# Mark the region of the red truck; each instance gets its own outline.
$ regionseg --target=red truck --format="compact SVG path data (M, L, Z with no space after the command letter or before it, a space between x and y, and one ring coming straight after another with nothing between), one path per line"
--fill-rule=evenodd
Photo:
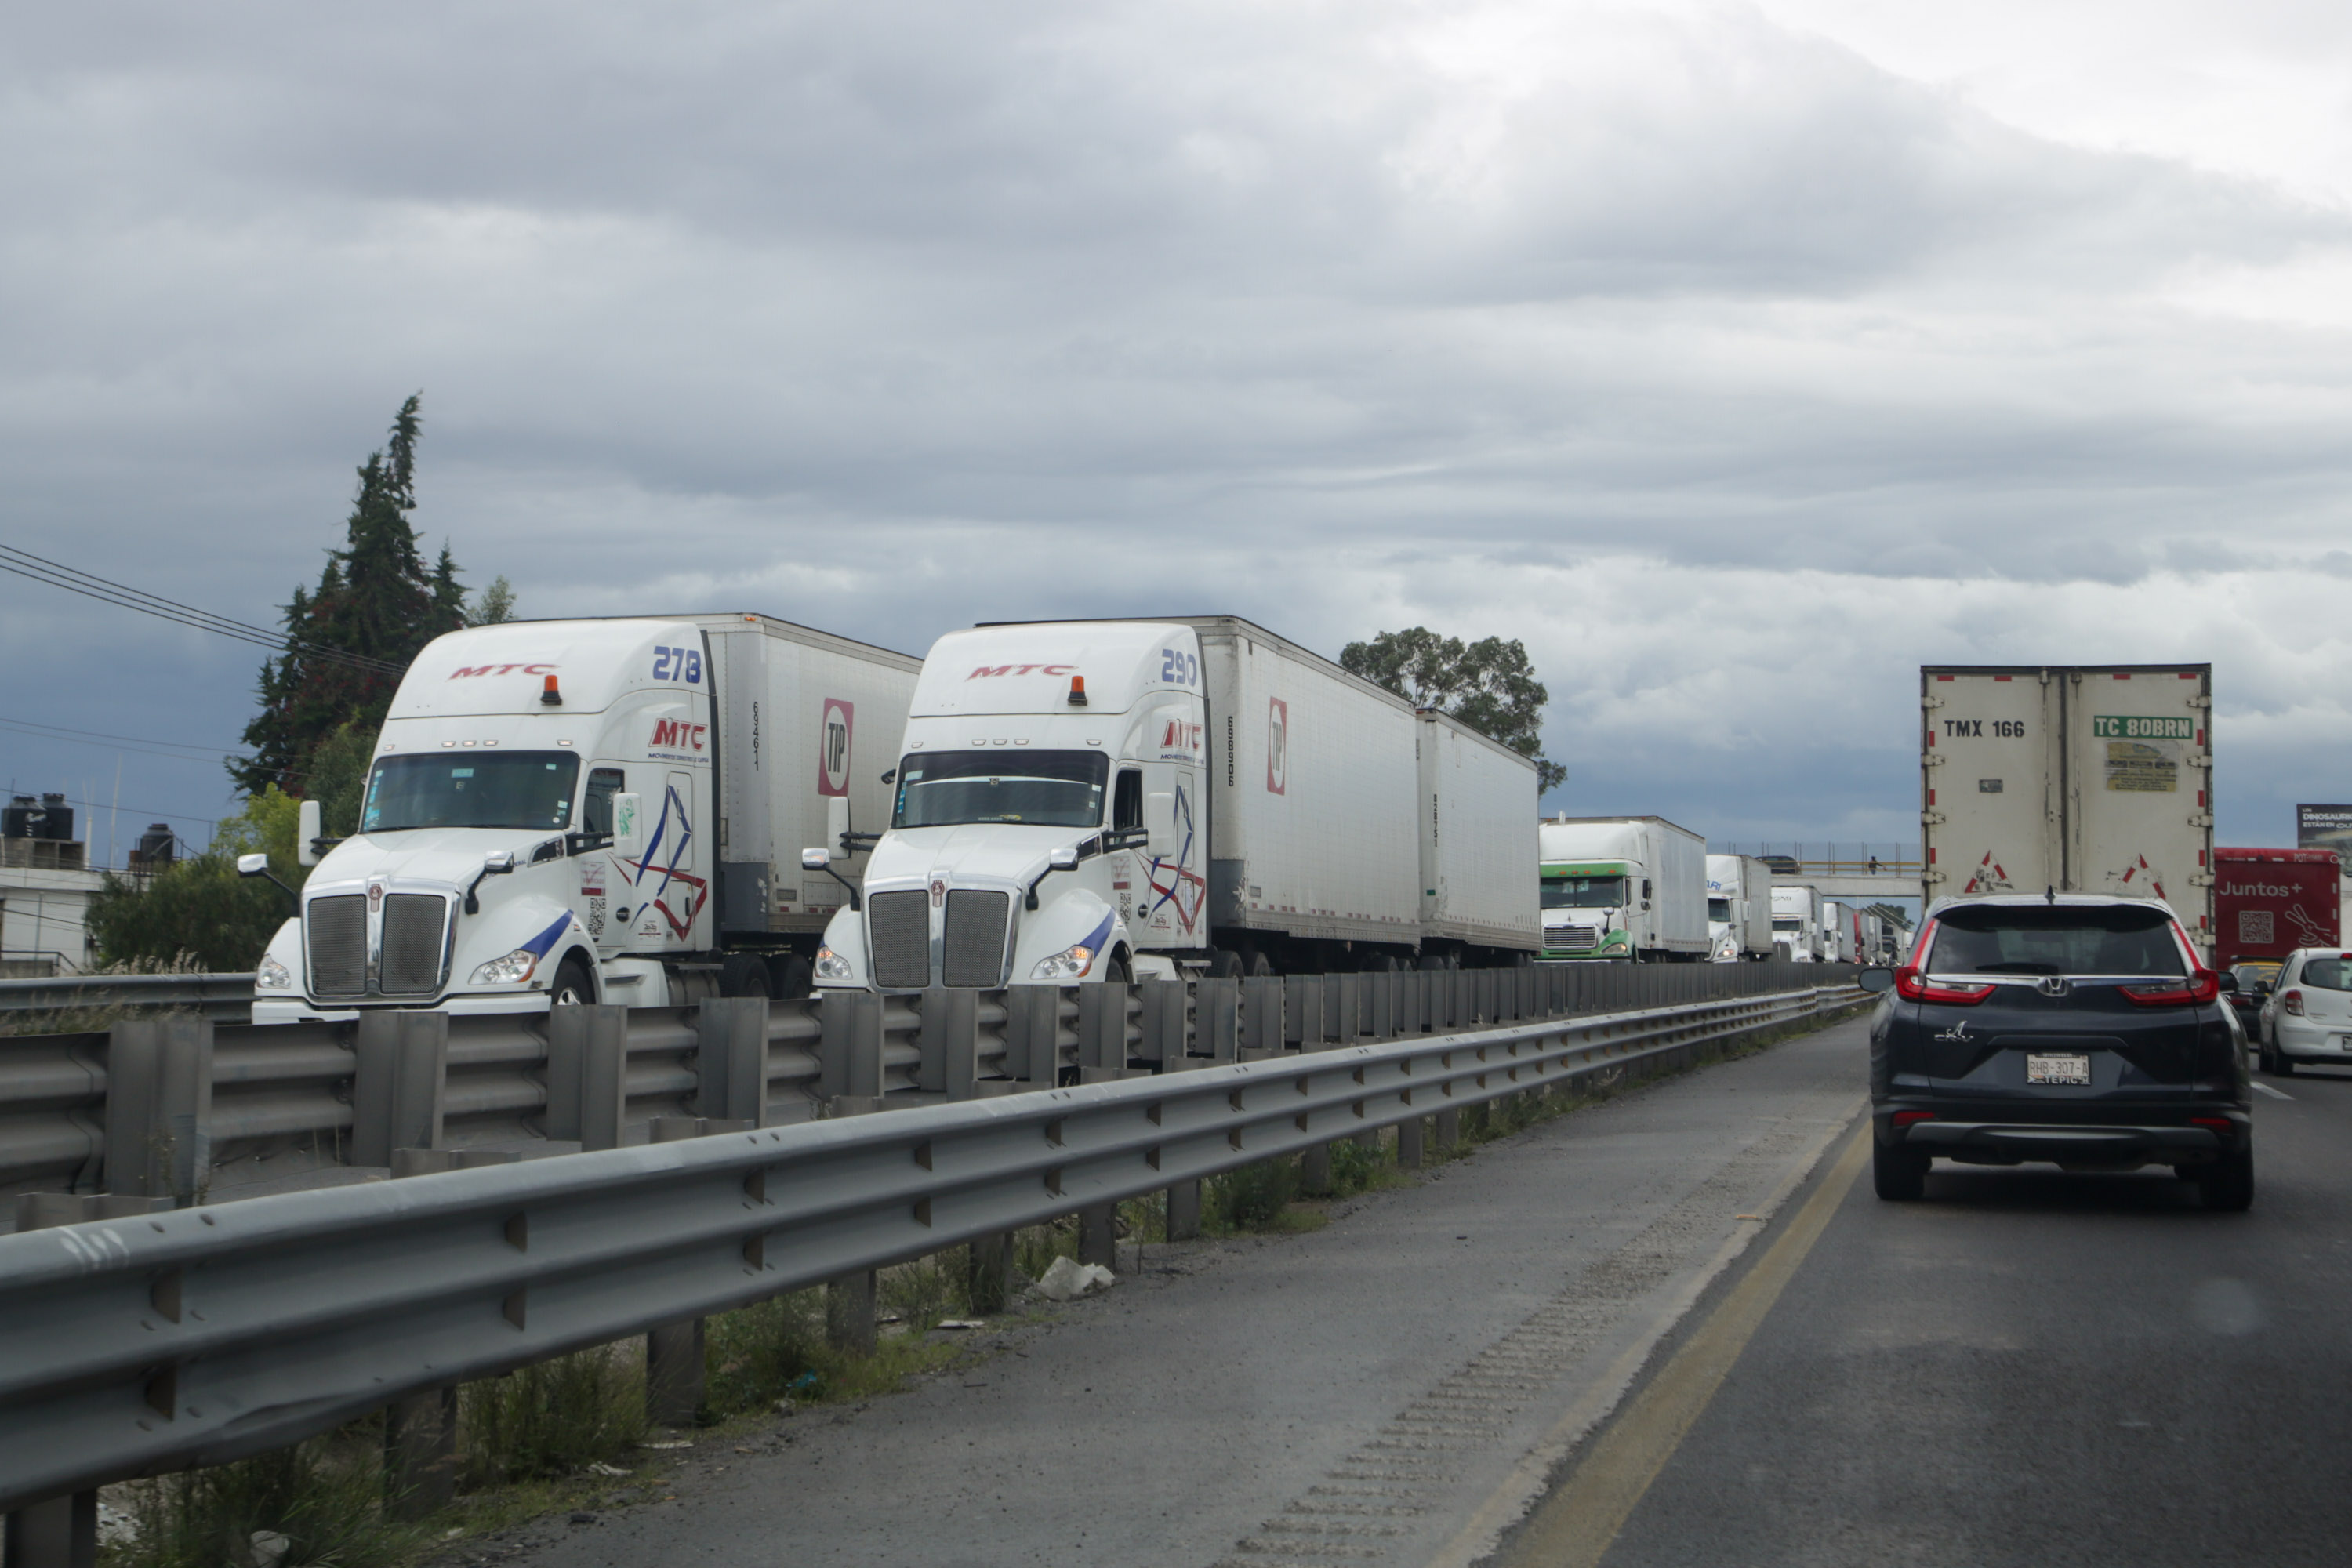
M2214 885L2217 922L2215 960L2218 967L2231 967L2243 962L2274 964L2297 948L2334 946L2339 942L2340 877L2337 852L2327 849L2217 847L2214 851Z

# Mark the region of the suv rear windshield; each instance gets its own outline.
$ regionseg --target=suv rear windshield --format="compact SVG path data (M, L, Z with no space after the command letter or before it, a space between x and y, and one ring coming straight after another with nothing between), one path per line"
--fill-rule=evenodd
M1950 910L1938 917L1935 940L1926 968L1937 974L1986 973L2178 977L2187 973L2168 912L2145 906L1977 906Z
M2352 992L2352 964L2339 958L2313 958L2305 961L2298 983L2314 988Z

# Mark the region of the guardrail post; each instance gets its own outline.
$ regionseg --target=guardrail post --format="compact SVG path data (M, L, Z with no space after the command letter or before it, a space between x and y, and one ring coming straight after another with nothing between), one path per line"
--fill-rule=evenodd
M110 1032L104 1179L110 1192L140 1196L173 1196L182 1207L194 1205L209 1181L214 1040L212 1021L184 1015L119 1022Z
M1126 983L1108 981L1078 987L1078 1064L1082 1069L1125 1071L1128 1065L1127 1025L1129 988ZM1155 1043L1148 1028L1141 1054L1148 1059L1159 1059L1154 1054Z
M621 1147L625 1105L627 1007L619 1005L595 1005L551 1008L549 1016L549 1047L547 1137L579 1141L583 1152Z
M698 1116L766 1125L768 1000L762 996L705 999L696 1010L698 1089L696 1105Z
M1449 1153L1458 1147L1460 1137L1460 1110L1456 1108L1448 1108L1437 1111L1433 1118L1435 1138L1438 1148Z
M1058 1032L1059 988L1045 984L1018 984L1008 987L1003 994L1006 1016L1004 1026L1006 1076L1037 1088L1055 1088L1059 1080Z
M1195 1044L1202 1048L1200 1053L1221 1064L1239 1060L1242 982L1239 978L1205 978L1197 983L1194 1000Z
M1078 1211L1079 1229L1077 1261L1083 1264L1095 1264L1116 1269L1116 1203L1107 1202L1083 1207Z
M968 1245L968 1291L971 1310L983 1317L1003 1311L1009 1300L1009 1280L1013 1238L1011 1233L998 1232L973 1238Z
M1138 982L1138 994L1141 1001L1141 1042L1139 1053L1145 1058L1181 1068L1191 1051L1186 1031L1187 985L1184 981L1156 978Z
M1397 1038L1397 984L1403 977L1392 970L1386 970L1370 977L1372 989L1371 1035L1374 1039L1391 1040Z
M943 1093L949 1100L963 1100L978 1097L978 992L968 989L957 990L937 989L924 994L919 1047L922 1056L920 1087Z
M845 1113L838 1102L847 1100L879 1101L883 1092L883 999L878 994L852 990L834 990L824 995L821 1022L819 1095L836 1115Z
M389 1167L396 1148L436 1148L442 1139L449 1016L446 1013L402 1010L366 1012L360 1016L355 1041L351 1163L357 1166Z
M1242 1059L1261 1059L1284 1050L1283 1016L1284 983L1279 977L1248 977L1241 981L1238 1049Z
M656 1327L646 1334L646 1412L649 1424L675 1427L694 1426L704 1397L706 1321L699 1317ZM653 1142L672 1142L700 1135L706 1131L694 1118L656 1118L650 1131ZM764 1042L765 1005L761 999L751 998L759 1005L761 1039Z
M1423 1119L1416 1116L1397 1124L1397 1163L1401 1169L1420 1169L1423 1162Z
M452 1384L416 1393L391 1402L385 1408L383 1451L386 1511L394 1519L412 1522L429 1516L454 1500L458 1390ZM383 1162L395 1180L470 1166L513 1163L521 1156L510 1152L457 1152L404 1145L387 1151ZM403 1018L416 1014L363 1015L362 1029L370 1017ZM442 1024L441 1041L446 1049L447 1015L437 1015Z

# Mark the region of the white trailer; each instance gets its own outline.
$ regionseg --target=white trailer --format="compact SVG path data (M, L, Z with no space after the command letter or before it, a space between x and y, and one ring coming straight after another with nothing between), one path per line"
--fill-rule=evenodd
M1710 956L1716 963L1766 959L1773 956L1769 869L1757 858L1736 855L1708 855L1706 859Z
M1824 900L1822 903L1822 957L1827 963L1858 963L1862 948L1859 910L1838 900Z
M1561 816L1539 824L1539 865L1544 909L1544 956L1549 959L1664 961L1703 961L1709 953L1705 838L1660 817L1570 818Z
M1525 846L1537 793L1532 762L1435 717L1244 620L1205 618L990 625L947 635L930 649L911 705L893 814L866 870L864 909L835 915L815 968L818 984L901 992L938 985L1072 983L1189 972L1255 973L1505 960L1533 952L1538 922L1532 880L1507 875L1489 837Z
M1775 947L1780 957L1795 962L1821 962L1824 957L1821 901L1815 889L1807 884L1775 884L1771 889L1772 920Z
M880 775L895 757L919 664L912 658L756 615L703 615L660 618L507 623L451 633L426 646L404 677L377 742L356 834L335 843L321 840L315 803L304 803L300 858L315 867L301 892L301 914L283 926L258 965L256 1021L282 1021L389 1006L480 1013L544 1010L555 1002L668 1005L705 994L804 994L822 931L847 893L830 875L804 876L799 849L835 822L881 825L890 798Z
M1925 667L1921 668L1923 902L2004 892L2078 891L2157 899L2171 908L2209 957L2214 934L2210 663L2077 667Z

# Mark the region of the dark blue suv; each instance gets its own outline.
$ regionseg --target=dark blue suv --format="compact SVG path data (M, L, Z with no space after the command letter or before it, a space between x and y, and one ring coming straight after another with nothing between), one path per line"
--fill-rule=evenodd
M2130 1171L2152 1163L2171 1165L2212 1209L2245 1210L2253 1195L2251 1088L2242 1026L2169 909L2161 903L2079 893L1948 900L1932 907L1907 964L1864 973L1864 986L1885 994L1871 1030L1875 1192L1885 1200L1919 1199L1933 1159L1996 1166L2050 1161L2067 1170Z

